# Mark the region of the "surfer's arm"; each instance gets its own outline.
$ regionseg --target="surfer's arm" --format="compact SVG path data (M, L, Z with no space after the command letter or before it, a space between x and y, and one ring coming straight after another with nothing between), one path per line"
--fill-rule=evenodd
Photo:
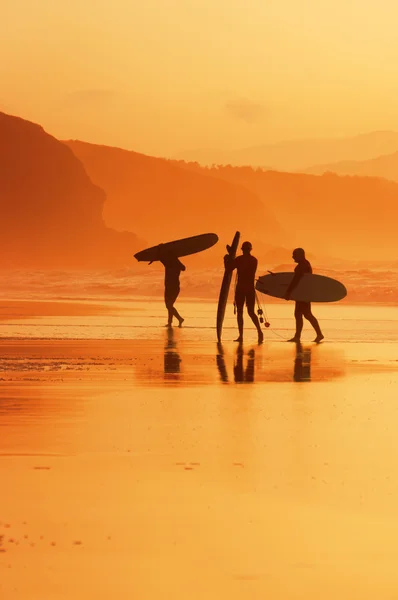
M185 265L178 259L177 259L179 267L181 271L185 271L186 269Z
M295 287L297 286L303 274L302 270L296 269L293 277L288 287L285 295L285 299L290 299L290 296Z

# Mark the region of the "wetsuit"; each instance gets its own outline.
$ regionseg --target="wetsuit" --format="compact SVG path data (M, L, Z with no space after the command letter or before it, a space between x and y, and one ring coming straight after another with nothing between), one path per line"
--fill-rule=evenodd
M244 254L235 258L231 266L233 268L237 268L237 283L235 293L235 302L238 311L243 309L245 302L247 307L248 313L254 313L255 305L255 275L257 268L258 262L256 258L249 254Z

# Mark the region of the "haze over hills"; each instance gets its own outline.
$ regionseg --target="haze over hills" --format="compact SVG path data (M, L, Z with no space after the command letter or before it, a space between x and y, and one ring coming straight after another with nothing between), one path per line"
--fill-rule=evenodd
M237 228L257 242L257 251L261 245L263 252L282 240L282 229L266 205L256 195L238 182L227 181L219 177L213 177L207 172L199 170L193 171L183 168L166 160L116 148L95 145L77 141L65 142L82 162L91 179L106 192L107 198L104 207L104 218L107 224L117 229L134 227L137 232L152 244L206 232L214 232L218 234L222 243L229 243ZM206 251L198 260L206 260L214 251ZM216 246L215 251L219 261L219 254L225 251Z
M119 233L105 226L102 216L102 209L105 199L105 193L91 181L80 162L69 148L47 133L39 125L0 112L0 199L1 211L0 234L1 263L3 267L84 267L124 265L130 260L132 249L140 244L133 233Z
M299 139L229 151L223 151L212 149L201 149L179 153L175 158L187 161L196 161L203 165L210 165L214 164L240 166L249 166L286 171L302 171L318 164L330 163L345 160L367 160L382 155L398 151L398 133L393 131L378 131L350 137L323 139Z
M120 149L74 141L62 143L48 134L38 125L0 113L0 155L3 167L0 173L0 195L2 210L1 237L2 265L7 266L132 266L134 251L151 244L214 230L218 234L222 245L193 258L193 262L218 265L225 243L229 243L238 228L244 238L253 241L256 255L268 264L290 262L291 248L300 244L316 259L337 258L352 260L389 260L398 253L398 241L395 224L398 217L398 183L368 176L342 177L332 174L320 176L227 166L208 168L182 161L169 161ZM125 230L134 230L141 240Z
M398 181L398 151L391 154L385 155L364 161L343 161L322 165L316 165L306 170L306 173L321 174L328 172L332 172L341 175L356 175L385 178L394 181Z
M284 227L287 235L279 239L279 245L285 247L301 246L318 256L338 257L351 260L369 259L389 260L398 253L398 238L396 234L396 221L398 217L398 184L383 179L364 177L342 177L332 174L320 176L303 174L256 170L249 167L221 167L206 168L194 163L185 163L179 160L178 164L186 168L220 178L230 182L240 184L253 192L270 208L277 219Z

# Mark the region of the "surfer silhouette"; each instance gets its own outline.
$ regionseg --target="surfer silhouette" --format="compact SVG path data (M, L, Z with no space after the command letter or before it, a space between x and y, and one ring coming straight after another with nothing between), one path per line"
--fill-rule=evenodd
M181 271L185 271L186 267L181 262L178 257L168 250L163 249L160 243L158 250L159 261L165 266L165 292L164 294L165 304L168 311L168 321L167 326L172 327L173 316L179 321L179 327L181 327L184 319L178 312L174 306L175 303L180 291L180 281L179 279Z
M239 333L239 337L234 341L243 342L243 310L246 302L247 311L257 330L258 334L258 343L263 343L263 335L258 318L255 312L255 275L258 263L257 258L251 255L252 245L250 242L246 241L241 245L242 255L232 260L228 253L224 258L225 270L230 271L237 270L237 280L235 292L235 303L237 314L237 320Z
M316 317L312 314L310 302L295 301L295 309L296 331L294 337L287 341L299 343L300 342L303 325L303 317L309 321L316 333L316 337L314 342L319 343L324 339L324 335L323 335ZM285 299L289 300L292 292L299 282L302 276L306 273L312 273L312 268L310 263L305 256L305 251L301 248L297 248L293 250L292 258L297 264L294 271L294 275L285 295Z

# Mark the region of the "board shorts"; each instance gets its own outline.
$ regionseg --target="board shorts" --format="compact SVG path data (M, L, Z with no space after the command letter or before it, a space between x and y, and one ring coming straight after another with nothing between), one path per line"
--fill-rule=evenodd
M180 287L179 285L177 286L168 286L165 288L165 292L164 297L166 307L169 306L173 306L180 292Z
M248 289L250 290L236 288L235 295L235 302L237 309L243 310L244 305L246 302L246 307L249 312L254 311L255 307L255 288Z
M301 315L305 316L307 315L311 315L311 303L309 302L296 301L295 304L295 315Z

